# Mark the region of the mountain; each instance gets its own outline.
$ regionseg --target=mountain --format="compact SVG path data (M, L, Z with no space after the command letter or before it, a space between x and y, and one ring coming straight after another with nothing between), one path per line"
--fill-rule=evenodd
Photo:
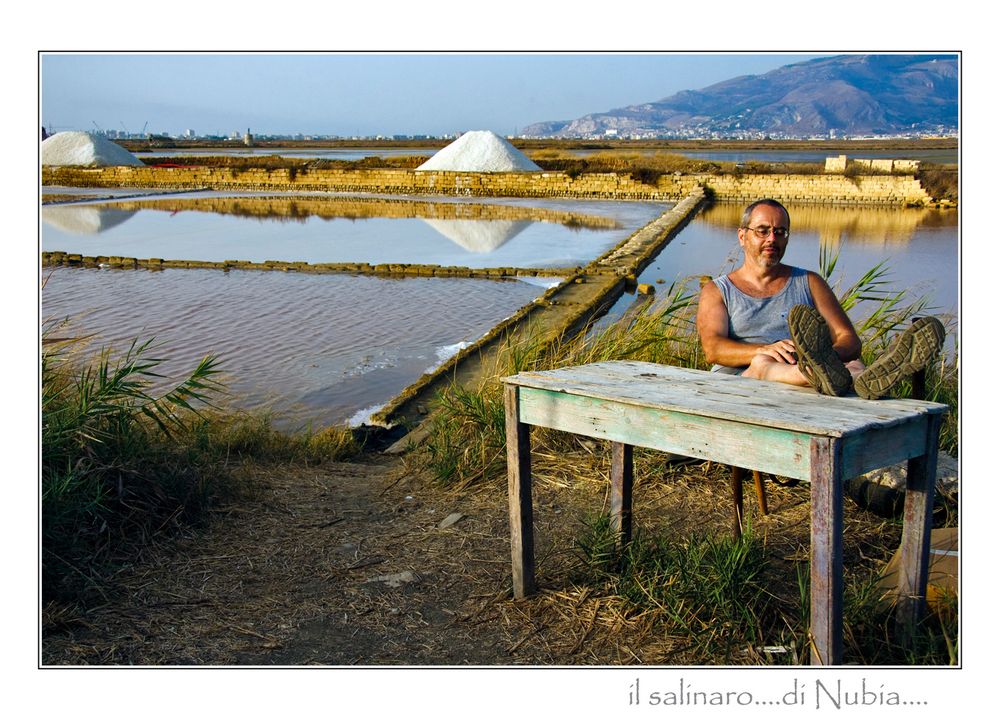
M829 136L832 130L839 136L950 133L958 130L958 55L843 55L787 65L762 75L741 76L698 90L683 91L658 101L587 115L576 120L540 122L523 129L524 136L571 137L794 137Z

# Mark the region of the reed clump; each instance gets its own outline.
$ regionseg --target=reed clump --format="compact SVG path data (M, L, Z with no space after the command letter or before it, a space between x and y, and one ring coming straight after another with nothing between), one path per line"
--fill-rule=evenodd
M245 459L317 462L348 456L358 449L348 429L327 429L290 435L274 431L269 416L227 412L214 406L225 394L218 357L208 356L180 381L162 390L165 379L158 371L163 361L150 341L135 341L122 353L108 347L88 356L83 338L55 338L61 326L50 325L43 330L41 415L42 589L43 601L81 601L103 590L104 579L117 563L134 556L167 532L201 520L205 512L219 500L252 490L237 483L231 467Z
M587 519L585 532L576 540L579 580L591 584L600 584L626 616L655 615L668 634L696 639L701 662L722 663L745 662L745 648L760 645L775 635L775 628L781 629L781 615L769 598L766 574L768 559L763 540L750 530L737 539L726 536L714 537L701 530L683 538L668 539L663 536L646 537L641 531L624 547L617 547L609 516L599 515Z

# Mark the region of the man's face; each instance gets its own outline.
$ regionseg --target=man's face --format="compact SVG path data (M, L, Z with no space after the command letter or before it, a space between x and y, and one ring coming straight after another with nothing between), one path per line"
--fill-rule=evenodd
M771 232L761 239L753 229L789 229L789 220L780 208L764 205L755 208L751 215L747 228L739 228L738 235L740 244L744 251L746 259L749 263L765 269L777 266L782 260L788 241L787 235L781 239Z

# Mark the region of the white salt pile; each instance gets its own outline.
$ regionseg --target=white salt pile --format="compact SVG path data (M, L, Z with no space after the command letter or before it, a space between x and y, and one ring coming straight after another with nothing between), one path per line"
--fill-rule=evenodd
M42 166L143 166L142 162L127 150L105 138L85 132L69 131L54 134L41 143Z
M541 171L541 168L505 139L490 131L469 131L441 150L416 169L418 170L458 171L473 172L524 172Z

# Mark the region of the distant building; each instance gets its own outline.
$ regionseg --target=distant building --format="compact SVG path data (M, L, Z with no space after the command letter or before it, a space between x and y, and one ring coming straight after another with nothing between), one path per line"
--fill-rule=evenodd
M250 129L248 128L246 133L243 137L243 144L248 147L253 146L254 143L252 134L250 133Z

